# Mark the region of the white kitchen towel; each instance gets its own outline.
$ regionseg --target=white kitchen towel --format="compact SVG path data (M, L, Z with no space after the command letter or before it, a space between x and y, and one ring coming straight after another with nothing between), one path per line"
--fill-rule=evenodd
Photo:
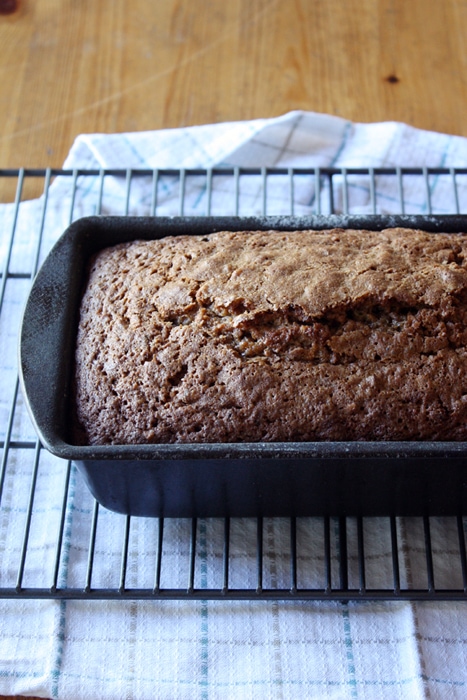
M289 168L344 168L333 180L333 208L348 213L452 213L467 210L467 176L447 174L424 176L423 168L464 168L467 164L467 139L423 131L399 123L355 124L332 116L293 111L279 118L130 134L99 134L78 136L63 167L71 172L56 179L38 200L0 206L0 263L2 274L0 329L0 430L4 457L0 473L0 588L52 586L67 464L41 450L29 449L34 436L20 393L16 398L16 346L22 306L30 285L24 270L34 270L70 220L89 214L284 214L330 213L330 186L325 177L319 184L313 174L294 176L292 196ZM120 699L329 698L464 698L467 693L467 603L240 601L95 601L36 600L0 600L0 695L24 694L67 700ZM59 587L85 588L94 501L73 468L64 512L63 547L56 578ZM91 586L114 588L119 587L126 519L100 508L97 524ZM126 587L149 588L154 582L159 523L153 519L133 518L130 526ZM165 522L161 586L184 586L188 580L190 524L182 519ZM194 584L200 588L221 587L223 525L215 520L199 520L197 533L198 561ZM417 519L398 519L401 583L426 586L424 534ZM289 586L288 521L264 520L264 585ZM314 586L324 579L322 521L302 518L298 523L299 555L299 584ZM256 521L242 518L231 523L231 587L255 586L256 563L247 544L256 542ZM463 588L462 571L449 568L459 535L451 519L432 520L432 549L437 568L437 587ZM390 540L382 518L364 520L368 584L384 586L392 571ZM421 173L402 177L346 175L345 168L421 168ZM241 168L284 168L284 174L268 177L265 199L262 174L241 177ZM31 484L35 491L26 553L21 569L23 536L27 529ZM183 184L166 171L170 167L188 169ZM335 565L338 524L331 522L332 557ZM351 557L350 580L358 586L358 561ZM355 542L354 522L349 523L349 542ZM214 174L193 172L197 169L214 169ZM12 404L16 406L13 422L9 422Z

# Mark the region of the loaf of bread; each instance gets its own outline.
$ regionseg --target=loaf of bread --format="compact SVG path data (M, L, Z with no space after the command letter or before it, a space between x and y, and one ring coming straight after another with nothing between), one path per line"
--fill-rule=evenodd
M101 251L91 263L81 307L76 350L75 403L81 441L90 444L129 444L142 443L377 440L467 440L467 235L430 233L393 228L380 232L333 229L329 231L220 232L204 236L184 236L122 244Z

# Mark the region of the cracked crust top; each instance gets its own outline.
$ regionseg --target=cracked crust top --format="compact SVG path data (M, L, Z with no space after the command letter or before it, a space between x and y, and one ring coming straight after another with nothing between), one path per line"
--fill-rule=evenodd
M123 244L101 251L92 262L82 304L76 351L76 407L83 441L93 444L323 440L415 440L466 439L467 431L467 236L395 229L378 232L335 229L331 231L265 232L223 232L202 236L184 236Z

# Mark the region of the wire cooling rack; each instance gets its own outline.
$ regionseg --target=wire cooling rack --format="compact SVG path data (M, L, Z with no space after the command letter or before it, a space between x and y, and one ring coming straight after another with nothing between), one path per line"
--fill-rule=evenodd
M163 520L133 518L109 512L93 500L73 465L53 457L39 444L25 410L17 378L16 349L21 313L31 281L52 243L67 224L85 214L196 215L227 214L242 215L245 206L249 214L420 213L463 213L467 211L467 169L233 169L215 170L0 170L0 185L14 183L15 199L0 208L0 359L2 370L0 390L0 598L155 599L449 600L467 600L466 520L460 515L449 517L351 517ZM31 202L23 198L29 182L42 182L42 197ZM230 197L230 211L225 211L225 196ZM219 212L219 191L224 204Z

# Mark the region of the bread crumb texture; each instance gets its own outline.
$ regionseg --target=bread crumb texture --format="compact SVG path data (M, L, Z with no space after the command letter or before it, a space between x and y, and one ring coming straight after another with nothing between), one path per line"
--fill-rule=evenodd
M334 229L330 231L266 232L223 232L202 236L183 236L122 244L102 251L92 260L81 308L76 350L75 404L83 442L94 444L355 440L465 440L467 435L467 236L398 229L377 232Z

